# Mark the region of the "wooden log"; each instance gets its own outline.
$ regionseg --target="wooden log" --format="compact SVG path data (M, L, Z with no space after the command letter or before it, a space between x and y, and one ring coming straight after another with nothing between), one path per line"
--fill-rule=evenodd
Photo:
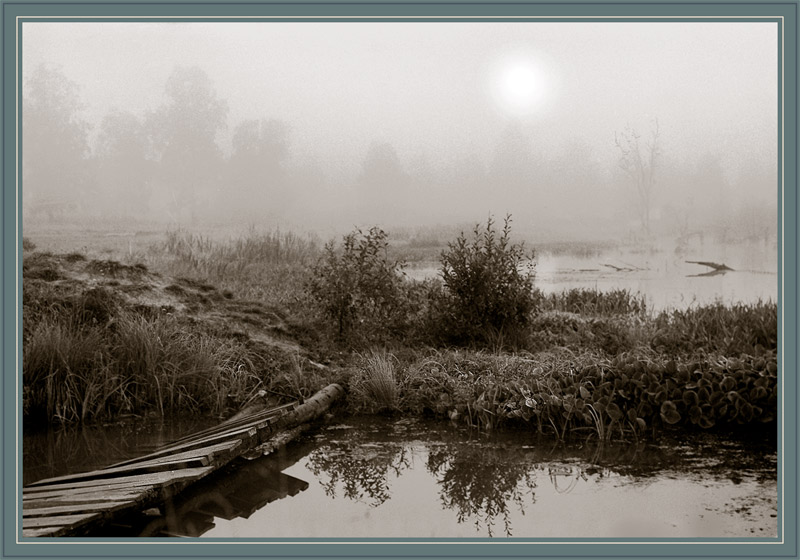
M344 389L338 384L334 383L329 385L315 394L309 399L289 413L279 417L273 428L274 432L284 429L288 429L311 421L317 418L326 412L334 402L344 395ZM261 443L266 443L266 438Z

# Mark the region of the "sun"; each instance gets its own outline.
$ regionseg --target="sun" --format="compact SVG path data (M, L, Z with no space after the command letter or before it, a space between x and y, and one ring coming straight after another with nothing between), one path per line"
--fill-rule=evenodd
M500 109L507 115L521 117L531 115L542 109L550 92L550 80L547 73L539 62L531 57L507 59L497 65L492 81L493 98Z

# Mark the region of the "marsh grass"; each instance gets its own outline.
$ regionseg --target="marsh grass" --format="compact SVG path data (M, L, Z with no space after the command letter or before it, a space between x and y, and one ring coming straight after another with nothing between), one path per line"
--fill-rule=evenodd
M23 346L23 382L25 389L24 412L31 417L42 417L61 422L73 422L108 417L124 412L134 413L192 411L218 415L224 412L229 400L240 401L262 382L255 372L246 348L236 341L221 339L204 334L187 332L186 326L169 317L151 319L123 313L116 317L113 329L108 331L95 327L81 328L68 321L46 320L35 327Z
M302 400L307 399L332 382L342 382L335 374L330 372L323 366L309 362L308 360L295 353L290 355L287 364L271 378L267 391L274 396Z
M239 297L258 300L269 304L297 310L297 302L303 298L303 286L311 264L315 261L321 251L318 239L278 230L262 233L252 230L247 234L222 243L205 236L177 230L167 232L164 242L153 244L144 257L147 263L161 272L176 277L186 277L211 283L224 290L229 290Z
M774 350L762 356L742 356L735 360L711 355L702 360L677 361L648 349L621 354L612 359L592 351L574 352L564 348L535 354L499 355L482 352L444 350L432 351L422 356L406 356L403 361L382 359L369 361L354 378L352 395L355 410L367 410L384 394L394 396L393 387L399 389L396 409L406 413L436 416L483 430L507 426L523 426L540 433L548 433L559 439L590 435L604 442L611 439L636 440L675 426L705 430L715 426L772 425L777 413L777 356Z
M34 280L25 282L23 294L23 415L33 421L74 422L113 417L121 413L137 413L191 411L218 415L224 412L230 402L239 402L262 382L253 363L263 358L242 342L216 333L207 332L176 317L156 311L145 314L127 308L115 294L104 288L56 285L48 282Z
M581 289L574 288L557 293L540 296L540 307L544 310L558 311L586 315L644 315L648 312L644 295L634 293L624 289L617 289L606 291L582 288Z
M777 348L777 303L759 301L754 303L737 303L729 305L718 303L681 310L674 310L661 313L654 318L653 326L655 331L652 340L653 347L660 348L663 352L682 353L691 353L717 351L723 354L735 356L741 353L761 353L766 349Z
M395 372L396 357L384 351L373 349L360 357L360 363L356 372L351 379L350 388L356 408L370 412L394 411L399 409L400 393Z

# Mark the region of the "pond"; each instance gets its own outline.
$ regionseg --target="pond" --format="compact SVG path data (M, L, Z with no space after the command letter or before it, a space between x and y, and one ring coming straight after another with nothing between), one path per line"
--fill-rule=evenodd
M408 538L522 537L777 537L777 461L775 437L695 433L665 436L656 443L609 443L601 446L594 440L565 444L527 432L480 433L448 424L424 420L351 417L312 433L289 445L280 455L241 462L197 485L169 509L178 516L140 519L135 535L227 538L403 537Z
M596 289L602 291L624 289L646 296L648 308L655 311L686 308L694 304L705 304L720 301L727 303L778 300L778 253L776 244L766 242L729 245L708 242L689 245L670 250L639 250L633 247L608 249L581 255L559 254L537 252L535 285L546 294L555 293L574 288ZM405 272L411 279L422 279L436 277L440 265L435 262L418 262L408 267ZM712 268L686 261L713 262L726 265L734 270L716 273Z

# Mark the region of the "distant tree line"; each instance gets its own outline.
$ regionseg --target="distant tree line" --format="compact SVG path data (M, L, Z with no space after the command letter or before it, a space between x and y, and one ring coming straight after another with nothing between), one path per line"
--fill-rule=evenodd
M487 215L513 212L522 231L532 223L541 231L568 238L594 237L600 228L611 234L634 230L687 234L742 214L748 229L760 230L771 218L771 190L777 179L773 171L753 162L732 186L725 176L718 156L707 155L691 165L672 161L662 148L663 129L657 129L644 141L631 127L607 142L613 150L615 140L618 158L601 158L585 140L573 139L554 151L549 140L512 123L498 139L492 153L445 163L421 154L400 155L392 143L374 141L362 156L360 168L352 177L337 176L314 155L300 155L294 150L291 126L278 118L251 118L229 128L228 103L219 96L210 77L198 67L176 67L165 83L162 105L141 116L122 109L111 110L94 128L88 122L79 86L57 69L43 64L26 73L23 91L23 211L29 219L62 219L72 216L130 217L193 224L211 220L252 223L291 217L295 222L344 226L380 224L385 227L473 221Z

